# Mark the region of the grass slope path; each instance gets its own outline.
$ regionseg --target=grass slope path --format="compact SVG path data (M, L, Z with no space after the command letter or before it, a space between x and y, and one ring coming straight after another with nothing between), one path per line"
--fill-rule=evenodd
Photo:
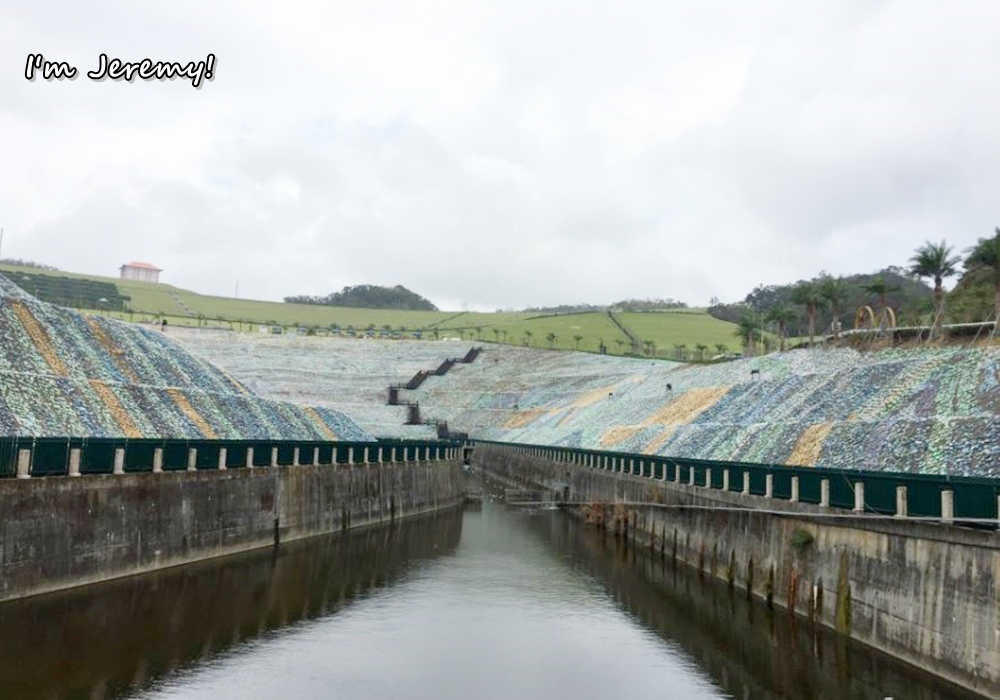
M87 316L36 300L0 274L0 435L47 437L103 437L209 439L371 439L370 435L341 412L321 407L314 410L259 397L219 368L193 356L161 332L96 316Z
M447 420L450 427L482 438L701 458L937 474L1000 476L1000 350L951 348L883 351L863 354L849 349L796 351L708 366L487 346L476 364L460 366L413 392L425 415Z

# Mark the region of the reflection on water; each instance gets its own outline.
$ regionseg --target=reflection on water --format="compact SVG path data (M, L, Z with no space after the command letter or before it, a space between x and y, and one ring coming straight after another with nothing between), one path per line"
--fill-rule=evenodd
M757 599L748 600L744 591L731 590L725 583L700 574L696 570L651 552L631 547L564 518L536 521L535 530L567 564L598 581L626 612L636 617L668 643L674 643L734 698L817 700L869 699L924 700L982 700L975 695L842 637L829 630L777 609L773 610Z
M396 526L285 546L277 556L263 552L0 606L0 698L300 698L566 698L803 699L967 700L968 696L950 691L881 657L755 602L668 560L631 551L557 512L512 510L488 501L480 509L442 514Z
M397 583L426 560L453 552L461 535L461 511L452 511L390 527L284 545L277 556L266 550L0 605L0 699L106 698L126 696L179 668L226 653L234 653L305 619L331 615L377 589Z

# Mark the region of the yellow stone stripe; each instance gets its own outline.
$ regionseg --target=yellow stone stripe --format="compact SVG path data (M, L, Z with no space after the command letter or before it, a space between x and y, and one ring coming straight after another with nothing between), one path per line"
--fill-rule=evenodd
M332 441L338 439L336 434L327 424L320 414L316 411L314 407L309 406L305 407L305 411L314 421L320 428L328 439Z
M98 342L111 356L114 363L123 374L133 383L142 383L140 378L133 369L123 358L123 350L117 346L104 329L94 318L85 318L86 322L95 336Z
M824 441L834 426L833 422L810 425L802 434L785 463L789 465L814 466L819 458Z
M177 405L188 418L192 420L206 439L218 439L217 434L211 426L191 405L185 396L178 389L172 388L167 391Z
M729 392L730 386L711 387L690 389L671 401L644 421L644 425L654 425L658 424L667 425L690 423L699 415L710 408Z
M525 427L541 416L546 415L549 411L537 409L526 410L514 412L503 424L503 428L521 428Z
M132 420L119 400L104 381L90 379L89 383L108 409L115 420L126 437L131 438L140 438L144 437L142 433Z
M640 431L643 426L620 426L611 428L602 435L599 441L599 445L603 447L612 447L626 441Z
M19 300L13 300L12 306L21 323L36 347L55 374L59 376L69 376L68 368L57 355L53 347L49 336L23 302Z
M646 454L656 454L663 445L673 436L677 429L678 425L669 425L642 450Z

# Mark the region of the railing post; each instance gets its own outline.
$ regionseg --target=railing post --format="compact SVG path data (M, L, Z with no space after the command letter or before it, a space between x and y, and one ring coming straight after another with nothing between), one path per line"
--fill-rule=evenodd
M188 453L187 467L187 471L192 472L197 471L197 448L189 448Z
M69 476L81 476L80 470L81 452L79 448L70 448L69 465Z
M954 522L954 492L950 489L945 489L941 491L941 519L943 523L950 524Z
M363 453L363 459L364 463L370 463L369 447L365 447Z
M272 445L271 451L271 455L270 466L273 467L278 467L278 447Z
M865 508L865 493L864 482L859 481L854 483L854 494L855 500L853 512L864 512Z
M765 498L773 498L773 474L768 473L765 478Z
M696 469L692 466L689 470L689 485L694 486L696 481Z
M30 478L30 473L32 454L32 450L29 448L22 448L18 450L17 471L17 478L24 479Z
M300 466L300 447L296 445L293 449L293 466Z
M354 462L354 448L349 446L348 451L348 464L353 466Z
M251 446L247 447L246 454L246 468L251 469L254 467L253 460L254 462L254 448Z
M390 462L392 463L396 463L397 459L397 450L395 446L394 445L391 449L391 457Z
M723 490L728 492L730 489L730 471L728 468L723 470Z
M705 469L705 482L704 487L710 489L712 486L712 470L710 467Z
M661 480L663 481L667 481L667 463L664 462L661 466Z
M830 483L829 479L821 479L820 486L820 506L826 508L830 507Z
M154 448L153 461L153 473L162 473L163 469L163 448L161 447Z
M227 447L221 447L219 451L218 466L218 470L222 471L227 469Z
M314 445L313 449L312 466L319 466L319 447Z
M906 518L908 515L908 509L907 486L897 486L896 491L896 508L895 517L902 518Z
M377 463L382 464L383 462L383 447L380 445L377 449Z
M742 495L749 496L751 492L750 489L750 471L744 471L743 474Z
M795 475L791 476L791 489L790 502L799 502L799 477Z
M116 475L120 475L124 474L124 448L119 447L115 449L114 458L113 473Z

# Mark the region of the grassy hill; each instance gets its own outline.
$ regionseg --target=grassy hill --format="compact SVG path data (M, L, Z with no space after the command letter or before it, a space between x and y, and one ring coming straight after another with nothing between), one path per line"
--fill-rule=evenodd
M697 344L706 344L714 355L716 344L722 343L734 350L738 348L734 324L713 318L703 310L688 309L663 312L609 314L601 312L538 315L530 312L499 312L409 311L336 307L240 299L205 295L169 285L0 264L0 272L29 292L46 300L134 322L156 322L165 318L170 325L219 327L256 332L260 327L279 326L286 329L300 328L309 333L350 332L409 336L416 331L428 339L460 338L546 348L598 352L602 342L609 354L629 354L632 350L631 336L639 341L639 355L652 348L643 344L650 340L658 357L677 358L677 345L686 345L686 357L694 357ZM96 304L78 303L91 297L73 292L73 279L93 287L94 283L113 284L125 301L124 310L116 310L112 303ZM54 288L64 290L62 300L44 298Z

